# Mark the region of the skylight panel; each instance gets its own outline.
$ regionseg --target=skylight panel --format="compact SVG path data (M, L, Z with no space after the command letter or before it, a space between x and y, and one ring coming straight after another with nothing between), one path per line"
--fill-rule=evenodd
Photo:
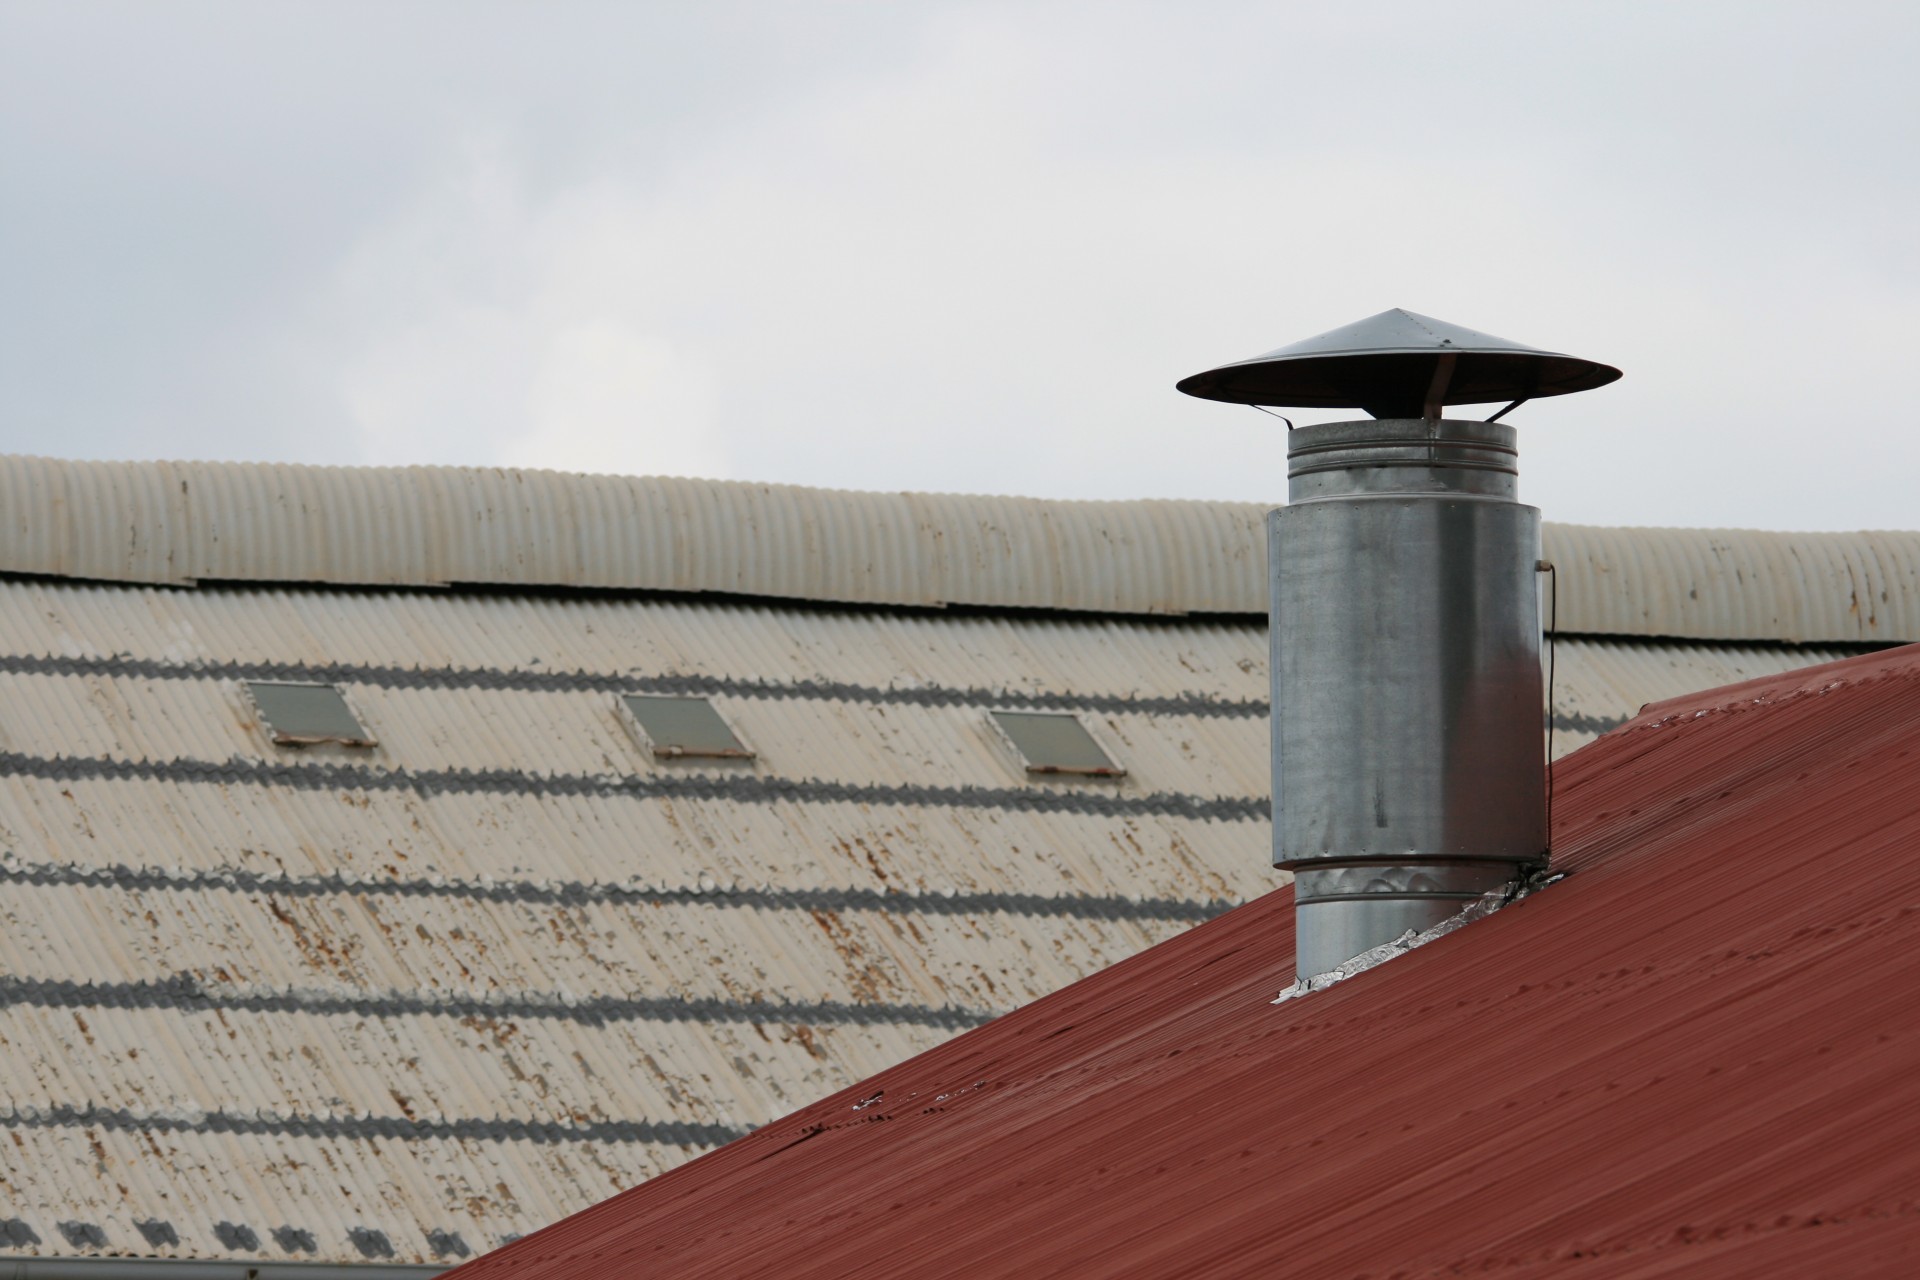
M1061 774L1116 777L1125 775L1126 769L1113 761L1074 714L1053 712L991 711L990 716L997 727L1018 752L1030 774Z
M717 758L752 759L756 753L744 744L706 697L646 695L623 695L622 701L643 744L658 758Z
M339 689L329 684L248 681L245 686L274 742L283 745L305 745L332 743L364 747L376 745L376 740L359 722Z

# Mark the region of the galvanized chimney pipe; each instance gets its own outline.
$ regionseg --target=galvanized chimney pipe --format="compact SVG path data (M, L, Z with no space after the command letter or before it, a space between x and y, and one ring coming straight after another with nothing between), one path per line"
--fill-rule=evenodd
M1548 842L1538 612L1539 512L1518 502L1515 434L1497 420L1525 401L1594 389L1622 376L1614 366L1527 346L1397 308L1255 357L1206 370L1176 384L1187 395L1242 405L1361 409L1373 418L1289 430L1289 504L1269 515L1274 863L1295 873L1297 973L1311 979L1380 944L1434 926L1544 858ZM1445 418L1446 404L1508 404L1483 422Z
M1547 842L1538 599L1539 511L1518 502L1514 429L1494 422L1410 418L1332 423L1289 433L1289 504L1270 513L1274 863L1295 873L1297 973L1309 979L1380 943L1435 925L1541 859Z

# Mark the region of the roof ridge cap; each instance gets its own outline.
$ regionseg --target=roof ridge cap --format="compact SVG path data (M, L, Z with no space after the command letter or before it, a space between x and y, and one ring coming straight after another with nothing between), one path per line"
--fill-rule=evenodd
M1648 727L1688 712L1700 714L1732 710L1745 704L1780 701L1883 680L1920 678L1920 642L1882 651L1800 668L1644 704L1635 717L1617 731Z

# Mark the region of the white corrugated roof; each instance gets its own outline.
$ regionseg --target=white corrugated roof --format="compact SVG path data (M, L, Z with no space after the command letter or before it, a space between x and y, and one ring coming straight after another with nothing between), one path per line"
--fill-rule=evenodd
M466 468L344 468L257 464L79 462L0 456L0 572L160 585L223 581L422 586L453 583L696 592L862 604L982 606L1125 613L1264 614L1266 557L1260 504L1187 501L1077 502L974 496L862 493L746 483ZM1547 525L1545 555L1561 567L1561 626L1568 633L1801 643L1879 643L1920 639L1920 532L1827 534L1675 529L1617 529Z

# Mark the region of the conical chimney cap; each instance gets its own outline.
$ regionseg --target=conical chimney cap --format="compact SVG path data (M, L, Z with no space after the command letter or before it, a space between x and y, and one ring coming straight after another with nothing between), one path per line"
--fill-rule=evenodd
M1253 358L1192 375L1176 385L1189 395L1232 403L1315 408L1360 408L1378 417L1420 417L1429 405L1497 403L1565 394L1602 386L1619 378L1622 371L1610 366L1532 347L1396 308ZM1448 368L1439 362L1452 355Z

